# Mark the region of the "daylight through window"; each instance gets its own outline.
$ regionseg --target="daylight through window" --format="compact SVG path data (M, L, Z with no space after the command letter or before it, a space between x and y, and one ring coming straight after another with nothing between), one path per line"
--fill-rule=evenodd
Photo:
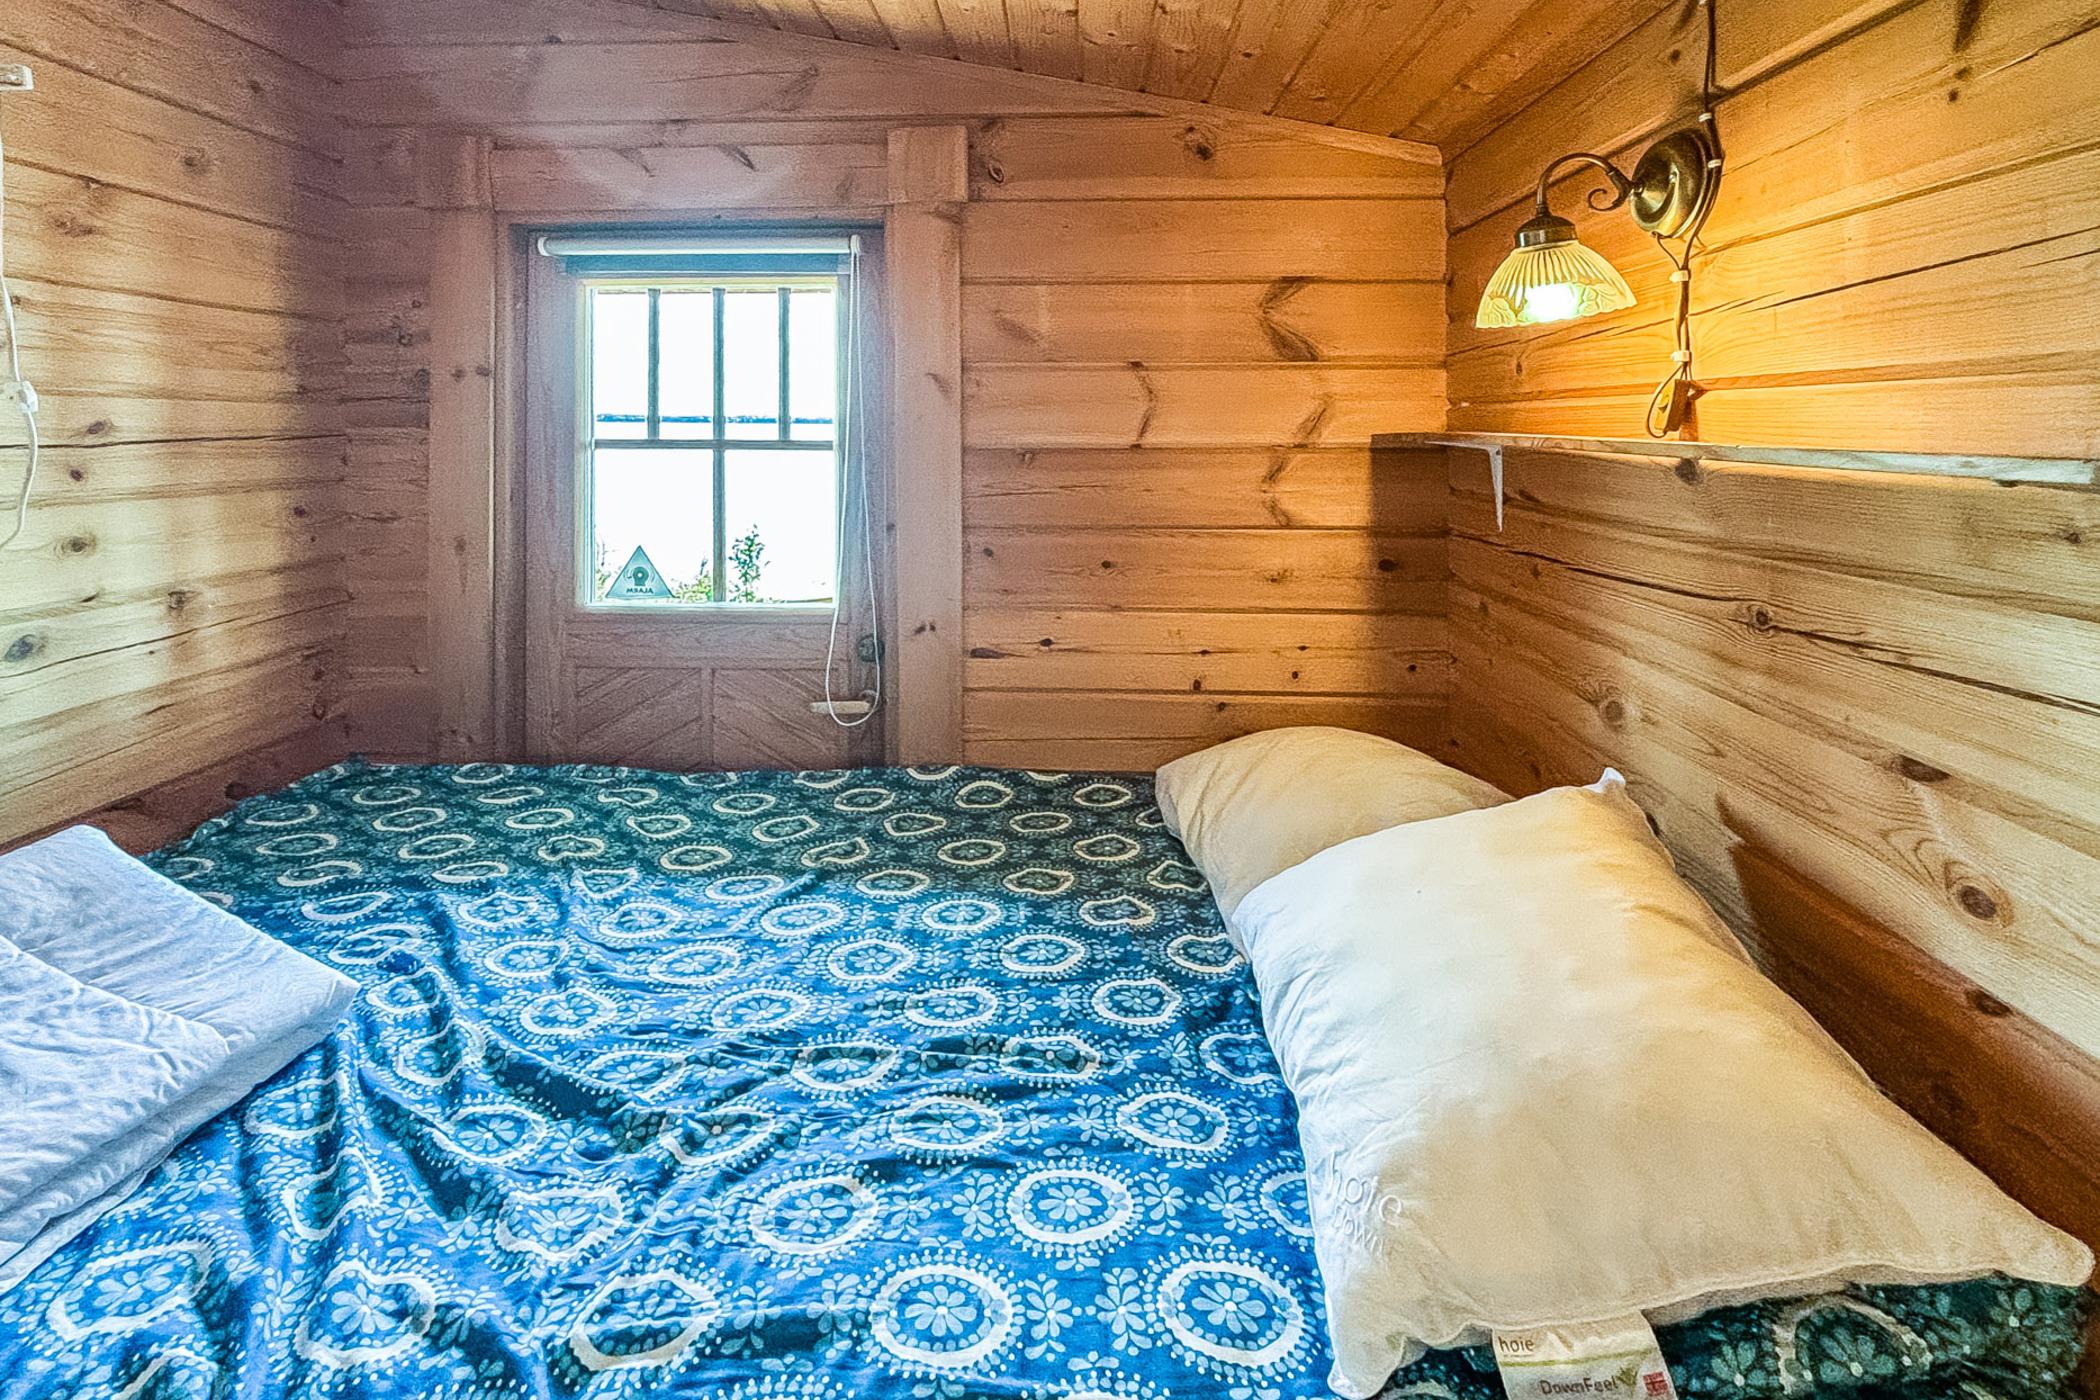
M591 434L587 537L593 567L589 601L614 605L831 604L837 584L842 279L798 274L790 277L604 283L589 288Z

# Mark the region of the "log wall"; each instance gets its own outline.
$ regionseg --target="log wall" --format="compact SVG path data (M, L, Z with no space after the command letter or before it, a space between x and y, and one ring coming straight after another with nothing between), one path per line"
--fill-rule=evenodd
M0 97L7 162L5 256L21 326L24 374L41 388L46 451L22 538L0 555L0 843L285 740L318 755L339 749L340 663L349 611L342 493L347 463L337 401L342 379L338 172L332 53L336 7L325 0L143 0L114 9L81 0L11 0L0 15L0 61L32 65L36 91ZM0 496L11 503L23 463L19 421L0 413Z
M1912 1112L2059 1224L2100 1240L2100 1182L2090 1170L2100 1125L2100 819L2100 491L2088 486L1703 459L1691 444L1673 458L1599 448L1506 449L1505 519L1498 529L1481 453L1452 451L1454 761L1516 793L1593 780L1605 765L1620 768L1684 873L1751 944L1763 963Z
M2091 349L2100 338L2100 105L2092 101L2092 75L2100 61L2100 12L2087 0L1720 0L1719 127L1728 166L1695 268L1693 329L1702 384L1695 438L1713 442L2043 456L2100 456L2100 384ZM1451 425L1456 428L1603 437L1639 436L1647 396L1670 367L1668 264L1625 215L1582 212L1596 174L1573 174L1556 188L1555 206L1627 275L1640 303L1624 312L1531 331L1478 331L1472 323L1480 292L1530 209L1530 193L1546 161L1571 150L1606 151L1627 167L1651 137L1695 115L1705 27L1698 6L1671 5L1463 151L1449 151Z
M2017 463L1983 457L2099 458L2100 111L2090 99L2100 13L2086 0L1720 0L1718 125L1728 165L1693 271L1698 414L1680 454L1566 440L1640 438L1647 397L1671 363L1669 265L1624 215L1582 211L1595 173L1562 180L1553 202L1629 279L1639 304L1615 315L1520 331L1479 331L1472 316L1547 161L1586 148L1630 164L1649 139L1695 116L1706 29L1699 6L1669 6L1448 158L1450 428L1564 439L1557 447L1508 447L1506 522L1498 529L1481 452L1451 454L1455 760L1520 793L1621 768L1686 874L1752 943L1764 963L1908 1109L2053 1220L2100 1240L2100 1095L2091 1058L2100 1047L2100 609L2100 505L2091 462ZM1998 484L1974 473L2054 476L2054 483Z
M1443 636L1443 463L1419 452L1374 465L1368 442L1375 432L1442 425L1442 174L1432 155L1406 143L1294 134L1277 124L1134 112L1126 95L823 44L786 48L684 15L598 0L497 7L357 0L345 64L351 242L349 423L352 443L353 731L359 746L390 754L427 752L432 728L424 559L429 381L428 215L413 200L417 146L462 132L492 139L498 195L588 179L615 209L668 182L804 180L821 146L837 199L855 198L854 141L876 148L888 127L960 120L970 125L970 201L962 211L964 410L964 756L987 762L1148 766L1220 736L1293 720L1359 723L1424 743L1439 739L1452 662Z
M1478 453L1453 452L1453 586L1461 680L1455 708L1458 751L1468 766L1517 789L1593 779L1605 763L1620 767L1701 890L1755 936L1731 852L1746 841L1897 930L2010 1005L2100 1054L2100 798L2090 778L2100 765L2100 497L2090 488L1564 451L1509 451L1505 526L1498 530Z

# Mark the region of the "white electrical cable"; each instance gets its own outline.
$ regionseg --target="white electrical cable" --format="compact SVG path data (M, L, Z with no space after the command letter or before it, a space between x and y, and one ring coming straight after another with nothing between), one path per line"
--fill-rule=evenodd
M11 291L4 274L0 271L0 329L4 329L7 346L7 377L0 381L0 397L17 408L27 430L27 463L12 509L12 524L5 536L0 538L0 551L12 546L26 528L28 507L36 476L40 453L40 440L35 389L22 377L17 326Z
M23 533L38 466L40 451L37 396L33 386L24 378L21 370L19 335L12 294L4 274L4 245L0 245L0 330L6 340L5 377L0 379L0 400L16 408L27 428L27 463L12 509L12 524L4 537L0 537L0 551L9 548ZM12 91L27 91L31 83L27 69L10 69L8 89ZM0 222L4 222L5 208L4 175L4 149L0 149Z
M841 729L856 729L869 723L880 712L884 688L880 611L876 589L870 485L866 468L864 436L859 421L863 292L860 283L861 239L856 235L850 239L848 273L844 291L848 295L846 344L847 370L842 388L840 450L845 465L839 502L838 537L842 558L854 502L857 495L863 571L871 622L873 689L864 695L869 707L855 718L842 717L834 688L838 634L845 606L845 570L841 569L827 641L824 712ZM857 480L858 493L851 489Z

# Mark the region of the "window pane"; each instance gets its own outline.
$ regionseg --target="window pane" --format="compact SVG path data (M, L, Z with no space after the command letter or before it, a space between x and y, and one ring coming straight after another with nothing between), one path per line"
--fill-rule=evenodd
M779 437L779 307L777 290L731 290L724 295L724 359L726 437L745 439L774 439Z
M836 441L839 378L837 296L831 289L795 291L791 297L790 332L790 371L791 437L803 440Z
M598 289L591 293L593 412L597 438L639 439L647 436L648 295L641 291Z
M595 451L591 490L592 600L621 604L710 602L712 566L713 452L605 448Z
M713 436L713 298L711 290L687 291L664 290L659 297L659 391L660 435L666 438L705 439Z
M726 454L726 521L730 556L728 602L830 602L834 594L838 474L832 451L731 451Z

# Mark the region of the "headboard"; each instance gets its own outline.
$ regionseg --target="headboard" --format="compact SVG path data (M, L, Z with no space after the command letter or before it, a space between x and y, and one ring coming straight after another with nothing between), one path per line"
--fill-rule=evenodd
M1594 778L1603 765L1619 767L1686 874L1751 944L1765 967L1859 1059L1890 1095L2044 1217L2100 1246L2100 493L2095 462L1752 449L1478 434L1450 442L1454 762L1516 792ZM1485 448L1499 451L1504 496L1499 527Z

